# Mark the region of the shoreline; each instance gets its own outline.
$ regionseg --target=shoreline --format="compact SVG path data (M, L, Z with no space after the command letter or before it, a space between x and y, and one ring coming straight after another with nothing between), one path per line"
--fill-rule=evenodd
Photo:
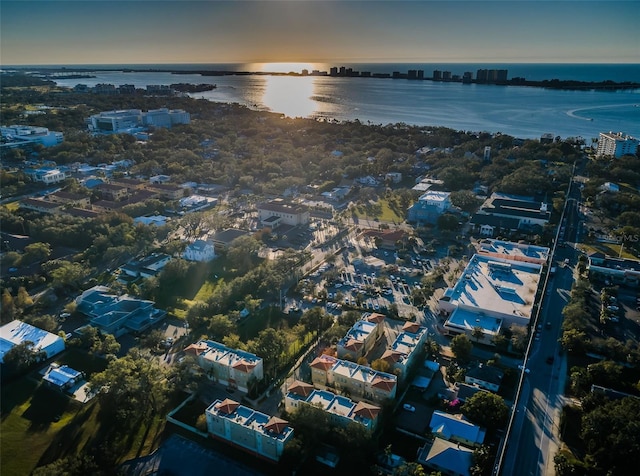
M65 76L51 76L60 73L70 73L68 77L91 77L80 73L101 72L147 73L169 73L177 76L195 74L205 77L226 76L276 76L309 77L352 78L367 78L418 81L428 81L448 83L476 84L502 86L516 86L535 87L558 90L605 91L640 89L640 82L627 81L617 82L611 80L595 81L561 80L557 79L531 80L521 77L503 80L484 80L472 79L456 76L449 78L422 77L415 74L416 70L403 73L395 71L391 73L374 73L353 71L341 72L314 71L299 73L295 72L243 71L203 69L186 71L168 68L95 68L55 67L43 67L39 68L28 68L34 73L45 74L47 79L61 78Z

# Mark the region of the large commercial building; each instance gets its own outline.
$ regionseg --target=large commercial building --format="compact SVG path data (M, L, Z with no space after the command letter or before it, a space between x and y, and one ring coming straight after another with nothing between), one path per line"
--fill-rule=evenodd
M542 228L549 222L551 214L546 202L536 200L532 197L516 196L495 192L483 204L477 213L471 218L470 222L481 235L490 237L505 232L517 231L532 232Z
M22 148L37 144L47 147L54 146L60 144L64 141L64 136L62 132L50 131L46 128L42 127L19 125L12 125L10 126L0 126L0 132L1 140L0 149Z
M271 201L259 204L257 207L260 222L263 226L274 229L283 224L294 226L308 224L310 213L308 207L281 199L271 200Z
M183 110L170 110L166 108L162 108L145 112L138 109L120 110L106 111L89 117L87 121L89 130L96 133L123 133L138 132L150 126L156 127L169 128L174 125L179 124L190 124L190 114Z
M616 133L612 132L605 133L601 132L599 135L598 145L596 153L596 157L613 157L618 158L624 155L637 155L639 144L640 144L639 140L621 132Z
M285 420L265 414L244 406L233 400L215 400L205 411L208 433L214 437L269 461L278 462L284 450L285 445L293 436L294 431Z
M543 264L525 261L517 261L498 257L476 254L471 259L455 286L447 289L439 301L440 312L448 316L444 326L450 335L465 333L471 337L475 329L482 329L482 336L474 336L473 339L490 345L494 337L498 335L502 327L511 325L526 326L530 320L537 290L540 280Z

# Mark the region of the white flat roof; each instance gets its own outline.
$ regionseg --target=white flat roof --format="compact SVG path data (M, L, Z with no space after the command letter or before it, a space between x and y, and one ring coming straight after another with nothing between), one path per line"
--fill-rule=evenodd
M519 262L475 254L453 289L448 290L447 294L451 303L471 308L487 310L496 313L530 318L536 292L540 279L541 265L524 262Z
M513 259L517 261L535 260L543 262L547 260L549 253L549 248L523 243L519 243L490 239L481 241L479 248L479 253L487 253L498 254L508 259Z
M44 349L58 340L62 340L60 336L51 333L26 323L19 320L14 320L0 327L0 362L2 362L5 354L14 346L27 341L33 342L33 349Z

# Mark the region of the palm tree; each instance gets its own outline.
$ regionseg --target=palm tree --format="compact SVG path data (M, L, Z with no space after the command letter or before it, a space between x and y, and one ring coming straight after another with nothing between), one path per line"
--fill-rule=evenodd
M472 329L471 336L476 340L476 344L482 337L483 339L484 333L482 327L478 326L476 326Z

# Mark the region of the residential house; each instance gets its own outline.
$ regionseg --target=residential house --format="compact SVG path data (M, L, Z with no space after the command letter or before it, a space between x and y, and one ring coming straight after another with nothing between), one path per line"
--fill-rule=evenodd
M369 430L374 431L378 422L381 409L380 407L364 402L355 402L346 397L337 395L327 390L317 390L312 385L298 381L294 381L288 389L287 393L284 400L286 412L292 412L298 408L300 404L312 405L325 411L329 416L330 421L334 424L340 426L346 426L350 423L354 422L362 424Z
M20 208L32 210L43 213L54 214L58 214L62 213L62 204L52 202L37 198L26 198L20 201Z
M101 194L103 200L108 201L119 201L124 199L128 197L129 193L127 187L110 183L102 183L95 187L95 190Z
M186 347L185 352L196 356L199 364L205 371L209 379L228 387L247 393L251 384L263 379L264 375L262 358L248 352L230 348L215 341L205 340Z
M139 260L133 260L126 263L119 268L121 275L123 275L134 280L140 278L149 278L157 275L171 259L170 255L158 253L154 253ZM130 279L125 278L125 281L132 281Z
M436 191L429 190L419 197L418 201L411 206L408 210L407 221L420 225L426 223L431 224L435 224L440 216L451 208L450 192Z
M62 205L72 206L78 208L89 208L91 205L89 197L78 194L63 191L59 191L46 195L44 198L45 200Z
M215 400L205 411L208 433L214 438L221 440L266 460L273 462L279 461L287 442L293 438L294 431L285 420L262 413L245 406L228 398L224 400Z
M234 240L240 237L249 235L250 232L244 230L236 229L225 229L217 232L210 238L213 243L216 252L227 250L231 244Z
M397 184L401 182L402 180L402 173L400 172L390 172L385 174L385 181L388 181L392 183Z
M173 184L161 183L152 183L146 188L150 191L154 192L158 194L164 198L170 200L178 200L184 197L186 190L182 187L178 185Z
M153 301L143 300L126 295L119 296L110 293L110 288L103 286L95 286L83 292L76 298L77 310L90 318L90 325L97 328L102 332L112 334L117 337L128 332L139 333L158 323L166 317L166 311L155 308Z
M475 425L462 417L455 416L435 409L429 424L430 432L436 436L452 442L456 442L472 447L482 445L486 434L486 430L480 427Z
M183 253L183 257L187 260L190 261L207 262L213 260L215 257L215 248L213 243L209 241L201 240L197 240L192 243L188 245Z
M469 399L476 394L480 392L485 392L488 391L476 385L471 385L461 382L457 382L455 385L455 398L464 403Z
M419 451L417 461L427 467L448 476L471 476L470 469L473 463L473 450L455 443L436 437L432 442L427 442Z
M29 178L35 182L41 182L47 185L59 183L64 181L67 177L67 172L57 167L42 167L35 169L24 169L23 171Z
M498 392L505 372L494 366L485 365L481 363L478 366L468 370L465 376L465 383L470 384L474 384L484 389L494 392Z
M84 379L84 376L82 372L75 370L65 365L59 366L58 364L52 363L43 377L43 381L49 386L62 391L68 390Z

